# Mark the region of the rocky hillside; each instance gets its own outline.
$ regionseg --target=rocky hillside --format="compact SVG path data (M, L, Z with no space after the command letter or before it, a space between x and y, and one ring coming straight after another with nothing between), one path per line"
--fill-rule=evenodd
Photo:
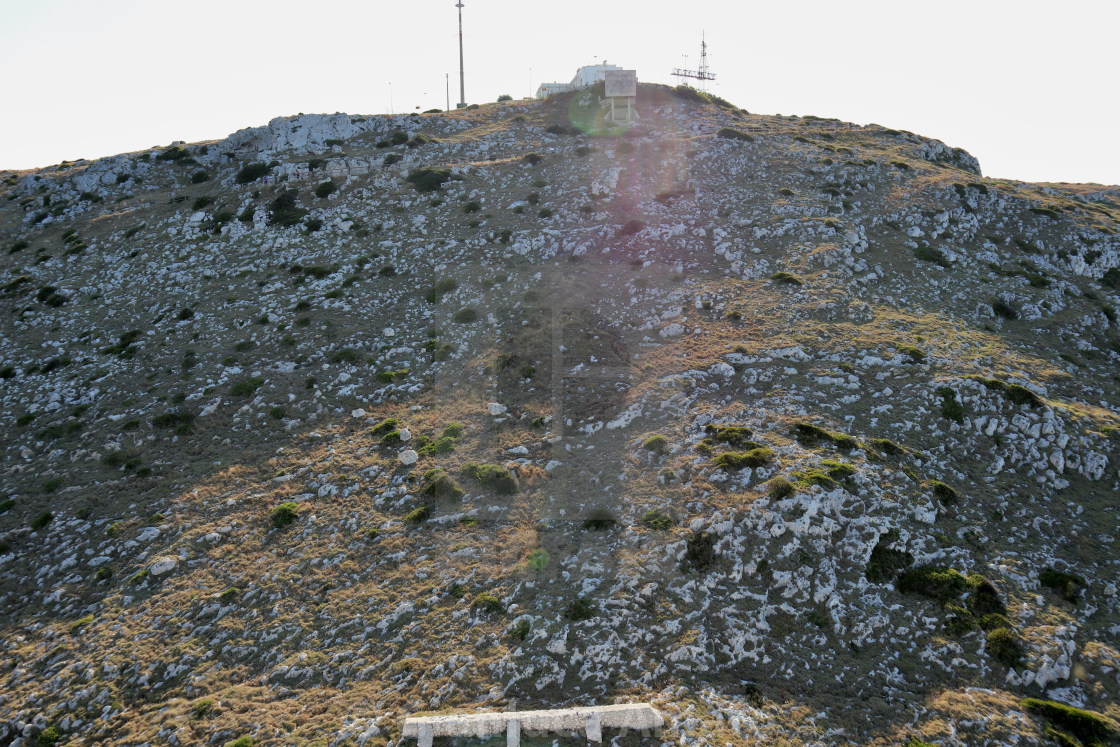
M667 718L659 736L615 735L616 744L1109 744L1120 729L1120 550L1117 539L1120 450L1120 189L1082 185L1033 185L983 177L970 154L910 133L813 117L759 116L688 90L642 86L633 127L608 127L593 92L411 116L298 115L205 144L184 144L0 176L0 447L0 744L398 745L405 715L652 701Z

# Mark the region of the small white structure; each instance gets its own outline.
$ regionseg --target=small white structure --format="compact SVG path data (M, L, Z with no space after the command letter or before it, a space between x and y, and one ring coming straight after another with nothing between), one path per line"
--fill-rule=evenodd
M403 723L402 738L417 738L417 747L431 747L434 737L449 736L482 737L505 733L508 747L518 747L522 729L534 731L583 731L589 743L603 742L603 729L624 729L643 731L660 729L663 725L663 716L648 703L530 711L499 712L407 718Z
M537 90L536 98L546 98L556 93L586 88L604 80L608 71L622 71L620 67L608 64L605 59L602 64L585 66L579 68L570 83L541 83Z
M610 111L608 117L609 121L632 121L634 116L633 106L637 93L637 76L635 70L613 70L605 72L604 82L605 96L609 103Z

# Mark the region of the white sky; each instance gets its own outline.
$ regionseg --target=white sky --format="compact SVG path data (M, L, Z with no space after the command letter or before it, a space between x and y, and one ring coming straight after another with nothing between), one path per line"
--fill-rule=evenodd
M568 81L578 66L602 60L637 70L640 81L674 84L673 67L698 67L701 32L706 31L715 93L752 112L815 115L909 130L966 149L979 159L985 175L1026 180L1120 184L1120 43L1120 0L939 0L812 0L777 2L730 0L535 2L531 0L463 0L467 102L491 102L502 93L525 97L542 81ZM456 0L191 0L0 0L0 168L27 168L136 150L177 140L215 139L280 115L315 112L388 113L422 110L445 106L445 75L450 74L452 106L459 98Z

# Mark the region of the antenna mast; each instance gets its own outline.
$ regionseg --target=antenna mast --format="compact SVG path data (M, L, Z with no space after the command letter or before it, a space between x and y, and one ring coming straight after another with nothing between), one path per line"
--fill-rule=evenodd
M466 108L465 95L463 52L462 15L463 1L459 0L456 6L458 8L460 60L460 101L457 108Z
M672 75L679 78L695 79L701 82L701 89L704 90L704 81L716 80L716 75L710 72L707 61L707 51L705 36L702 31L702 40L699 70L690 70L679 68L673 70Z

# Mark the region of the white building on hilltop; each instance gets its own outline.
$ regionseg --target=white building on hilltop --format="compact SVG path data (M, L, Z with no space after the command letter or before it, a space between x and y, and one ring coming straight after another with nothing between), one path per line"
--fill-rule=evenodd
M620 67L608 64L605 59L601 64L580 67L576 72L575 76L570 83L541 83L537 90L536 98L541 99L561 92L582 89L604 81L606 71L622 71Z

